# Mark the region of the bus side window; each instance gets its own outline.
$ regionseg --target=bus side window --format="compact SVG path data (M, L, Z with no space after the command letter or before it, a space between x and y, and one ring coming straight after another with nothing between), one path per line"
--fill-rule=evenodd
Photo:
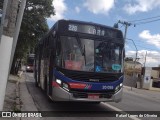
M52 34L51 36L50 34L49 39L49 47L50 49L54 49L55 43L54 44L55 39Z
M55 51L56 49L55 53L56 51L56 64L59 66L61 66L61 62L62 64L61 59L61 53L60 55L61 51L61 43L60 38L57 38L56 40L56 44L55 49L56 47Z

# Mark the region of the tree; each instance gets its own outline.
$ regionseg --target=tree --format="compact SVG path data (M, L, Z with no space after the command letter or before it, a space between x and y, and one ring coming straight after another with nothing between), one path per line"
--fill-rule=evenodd
M54 15L54 8L52 5L52 0L27 0L27 1L24 13L23 18L19 35L18 40L14 57L12 65L11 72L13 75L14 73L17 74L14 70L15 70L15 65L17 60L22 59L26 56L29 51L34 48L39 39L49 30L47 23L46 17L47 18L51 16L49 15Z
M0 1L0 26L1 24L1 19L2 15L3 3L4 2Z

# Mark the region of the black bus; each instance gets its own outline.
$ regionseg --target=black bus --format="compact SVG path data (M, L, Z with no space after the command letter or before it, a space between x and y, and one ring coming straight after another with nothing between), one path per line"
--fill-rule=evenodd
M35 67L34 71L35 81L36 86L41 87L47 94L52 100L59 101L86 101L91 102L112 101L117 102L121 101L122 96L123 76L124 49L124 39L121 31L115 28L107 26L89 22L85 22L73 20L58 20L55 24L45 36L40 40L35 49Z

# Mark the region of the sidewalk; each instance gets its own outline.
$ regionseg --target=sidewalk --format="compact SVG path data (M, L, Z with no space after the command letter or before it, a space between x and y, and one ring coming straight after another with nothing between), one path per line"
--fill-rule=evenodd
M15 112L20 111L18 112L23 111L34 111L34 112L38 111L32 98L32 97L28 91L25 81L25 76L23 73L21 77L11 75L10 74L9 79L7 83L6 92L5 98L3 111L11 111ZM15 117L17 118L2 118L5 120L7 119L12 120L38 120L41 118L21 118ZM43 119L42 117L41 119Z
M125 94L125 92L132 94L147 98L153 98L151 99L155 98L153 99L160 101L160 91L149 90L134 88L132 86L132 90L131 91L131 87L125 86L123 86L124 90L123 88Z
M17 89L18 89L17 86L19 85L17 85L19 78L15 76L10 75L9 78L8 83L7 81L6 91L4 103L3 111L18 111L18 107L16 106L20 103L16 103L16 99L18 98ZM12 120L19 120L15 118L0 118L3 120L7 120L5 119Z
M23 73L20 79L20 77L10 75L7 85L4 106L4 111L38 111L32 97L28 91L25 80L25 74ZM144 97L148 99L153 98L151 99L155 98L155 100L160 101L160 92L156 91L146 90L142 89L132 88L132 92L131 89L131 87L125 86L123 86L124 94L127 93L133 94L139 96ZM12 120L35 120L44 119L42 118L8 118L6 119ZM7 118L3 118L5 119Z

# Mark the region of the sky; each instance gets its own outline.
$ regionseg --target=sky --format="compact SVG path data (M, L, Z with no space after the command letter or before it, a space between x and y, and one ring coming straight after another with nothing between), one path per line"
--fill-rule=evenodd
M118 22L118 20L130 22L132 26L129 26L127 30L127 34L125 43L126 57L131 57L135 58L136 56L136 49L137 47L139 61L143 66L145 62L145 66L150 67L156 67L160 65L160 11L160 0L53 0L53 5L55 9L55 14L57 15L51 16L47 20L49 27L52 27L57 20L64 19L70 20L70 19L97 23L109 26L113 26L114 24ZM121 24L120 25L119 23L119 28L124 34L125 26ZM142 20L140 21L134 21L136 20ZM146 63L145 60L145 55L146 57ZM130 39L132 40L127 40Z

